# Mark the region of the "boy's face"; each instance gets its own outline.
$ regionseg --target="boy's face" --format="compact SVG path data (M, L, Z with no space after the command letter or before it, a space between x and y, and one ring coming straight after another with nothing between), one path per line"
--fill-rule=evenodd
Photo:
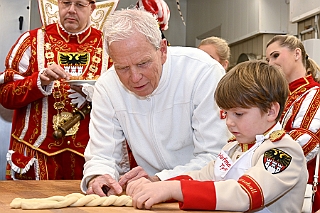
M224 110L226 117L226 123L229 130L236 138L239 143L251 143L255 142L255 136L263 134L275 124L274 120L270 119L269 113L262 112L258 107L252 107L250 108L232 108L228 110Z

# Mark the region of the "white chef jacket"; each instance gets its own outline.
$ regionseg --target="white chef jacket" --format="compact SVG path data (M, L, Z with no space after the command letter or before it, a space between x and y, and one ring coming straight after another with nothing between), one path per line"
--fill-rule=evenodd
M121 83L113 66L97 80L92 102L91 121L89 129L90 133L90 138L84 154L86 161L84 168L84 176L81 184L82 190L86 192L86 184L94 175L109 174L115 179L128 170L128 166L122 163L126 154L123 141L127 140L138 165L144 168L149 175L156 175L162 180L176 176L188 171L200 169L216 157L230 136L224 120L220 117L220 110L214 100L214 93L217 83L225 73L223 67L206 53L196 48L186 47L168 47L167 59L163 66L162 75L158 86L149 97L139 97L126 89Z

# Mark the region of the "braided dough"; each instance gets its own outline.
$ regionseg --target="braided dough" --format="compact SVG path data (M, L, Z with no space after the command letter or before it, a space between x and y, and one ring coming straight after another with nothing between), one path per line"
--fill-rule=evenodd
M80 193L73 193L66 196L54 196L46 198L34 198L30 199L16 198L10 203L10 207L16 209L53 209L62 208L70 206L74 207L91 206L89 207L100 206L132 206L132 200L130 196L125 195L117 196L113 195L106 197L100 197L99 195L93 194L88 195L84 195Z

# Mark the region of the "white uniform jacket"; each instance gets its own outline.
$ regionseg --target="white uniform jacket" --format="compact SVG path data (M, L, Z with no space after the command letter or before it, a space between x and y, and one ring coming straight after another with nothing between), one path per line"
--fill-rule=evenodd
M97 80L95 87L91 114L90 133L90 140L85 151L84 177L81 186L85 192L87 182L94 175L109 174L116 179L128 169L121 163L127 151L123 149L123 140L127 140L138 165L144 168L149 175L156 175L162 180L176 176L188 171L200 169L216 157L221 149L225 144L230 135L225 124L225 120L221 120L220 111L214 100L214 93L217 83L225 73L223 67L204 52L196 48L184 47L168 47L167 59L163 66L161 78L158 86L150 96L144 97L139 97L129 91L121 84L113 66Z
M265 136L258 134L256 144L244 153L237 141L228 143L223 149L216 160L211 162L201 170L187 173L193 180L200 180L203 182L191 181L187 177L181 178L181 185L184 198L184 202L179 204L182 209L226 210L236 211L286 213L301 212L308 175L306 167L306 163L301 146L294 141L289 135L285 135L281 140L275 141L271 141L268 134ZM271 132L276 128L281 127L278 123ZM198 197L195 202L195 196Z

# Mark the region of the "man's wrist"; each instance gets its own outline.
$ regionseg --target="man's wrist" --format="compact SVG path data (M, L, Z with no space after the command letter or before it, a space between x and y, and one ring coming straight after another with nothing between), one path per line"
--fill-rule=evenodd
M96 177L100 176L101 175L96 175L94 176L89 180L87 184L87 188L89 188L89 187L92 183Z
M156 176L150 176L149 179L152 183L153 182L161 181L159 177L155 175Z

